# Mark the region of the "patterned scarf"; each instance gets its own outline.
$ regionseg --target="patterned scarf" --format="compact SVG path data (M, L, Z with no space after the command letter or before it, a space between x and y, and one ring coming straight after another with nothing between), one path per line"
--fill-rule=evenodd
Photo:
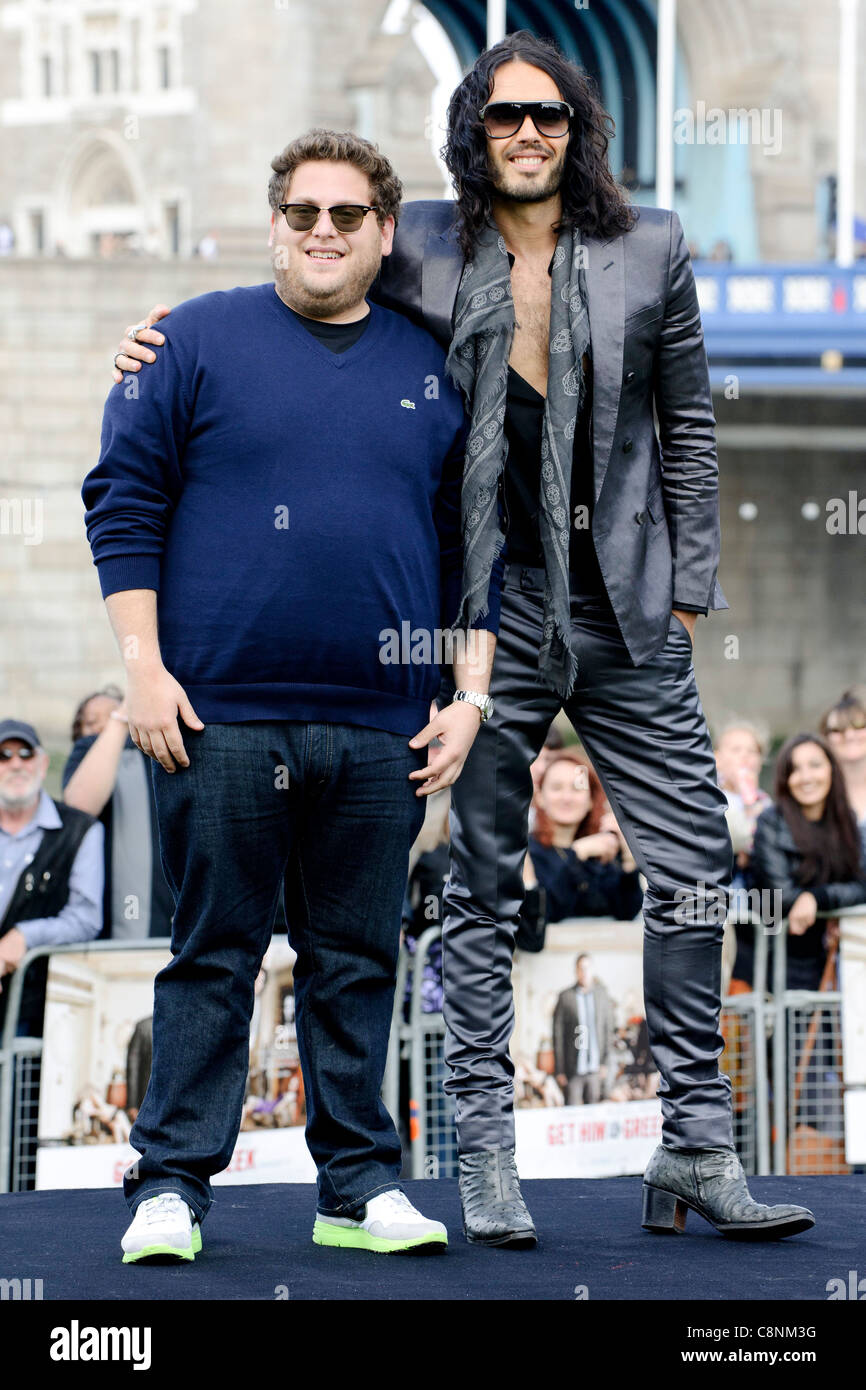
M514 332L514 311L509 260L503 237L491 221L479 235L475 258L465 265L457 295L454 331L445 371L462 391L471 417L463 477L462 514L464 545L464 576L457 627L487 615L490 571L505 542L498 520L498 488L508 452L504 429L509 359ZM570 646L569 570L571 474L574 435L585 392L582 358L590 342L581 235L577 227L563 229L558 239L551 270L550 359L541 448L540 530L546 569L543 611L543 630L538 665L539 679L565 699L572 693L577 674L577 658Z

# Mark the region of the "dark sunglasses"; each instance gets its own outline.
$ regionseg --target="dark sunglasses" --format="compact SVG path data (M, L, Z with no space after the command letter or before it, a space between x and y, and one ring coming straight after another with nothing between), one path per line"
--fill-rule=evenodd
M538 134L552 138L558 138L567 134L575 110L564 101L527 101L523 102L495 102L486 104L478 113L488 137L495 139L506 138L515 134L521 129L527 115L531 118Z
M360 229L367 213L379 210L374 206L344 204L325 208L303 203L278 205L291 229L297 231L310 231L315 227L322 212L328 211L335 230L342 233L354 232Z
M841 734L850 728L861 732L866 726L866 718L862 715L852 715L844 717L842 721L826 725L826 732L829 734Z
M30 747L24 747L20 749L8 749L4 748L0 749L0 760L9 761L17 755L22 761L26 761L36 756L36 750Z

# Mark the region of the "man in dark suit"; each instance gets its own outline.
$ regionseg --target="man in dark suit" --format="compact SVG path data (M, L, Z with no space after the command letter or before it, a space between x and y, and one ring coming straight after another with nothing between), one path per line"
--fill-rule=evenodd
M804 1208L762 1208L750 1198L733 1146L729 1080L718 1067L722 926L700 909L731 883L732 851L713 753L694 677L691 645L697 614L728 606L716 578L720 545L715 424L695 285L681 223L672 211L629 206L607 167L609 118L585 74L524 30L483 53L451 98L446 158L457 201L409 203L374 295L427 328L448 350L447 373L462 387L472 418L463 483L464 579L460 614L496 613L498 636L487 715L452 794L452 853L443 932L448 1091L455 1096L464 1228L470 1242L531 1247L537 1235L521 1194L514 1155L511 961L521 904L532 764L554 716L564 708L589 755L648 888L644 901L646 1013L664 1115L663 1141L645 1176L644 1225L671 1230L686 1201L726 1234L785 1235L814 1224ZM141 325L119 345L116 376L149 360L161 337Z
M553 1015L553 1033L556 1079L565 1092L568 1105L592 1104L601 1101L609 1087L611 1059L615 1033L611 1001L605 986L594 977L591 957L583 952L576 960L576 982L559 995Z

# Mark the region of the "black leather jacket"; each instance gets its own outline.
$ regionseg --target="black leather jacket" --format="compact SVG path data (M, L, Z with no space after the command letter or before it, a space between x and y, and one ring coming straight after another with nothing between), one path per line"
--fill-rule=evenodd
M794 841L787 823L778 807L774 805L767 808L758 819L751 859L751 868L756 887L763 889L780 889L782 894L782 912L786 917L798 896L805 891L813 893L820 911L866 903L866 869L861 862L860 876L849 881L820 884L803 884L797 876L802 856ZM822 940L826 924L821 918L801 936L788 936L788 955L794 958L817 957L823 955Z

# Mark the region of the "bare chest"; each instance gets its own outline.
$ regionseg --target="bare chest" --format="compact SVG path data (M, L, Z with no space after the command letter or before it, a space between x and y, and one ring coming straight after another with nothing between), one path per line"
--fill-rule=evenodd
M545 266L527 266L515 264L512 268L511 281L515 312L515 330L509 364L540 393L546 395L548 372L551 281Z
M546 395L548 379L551 295L551 280L546 267L535 269L516 265L512 267L511 281L515 313L515 330L509 362L510 366L542 395ZM583 359L583 370L589 371L589 359L585 352Z

